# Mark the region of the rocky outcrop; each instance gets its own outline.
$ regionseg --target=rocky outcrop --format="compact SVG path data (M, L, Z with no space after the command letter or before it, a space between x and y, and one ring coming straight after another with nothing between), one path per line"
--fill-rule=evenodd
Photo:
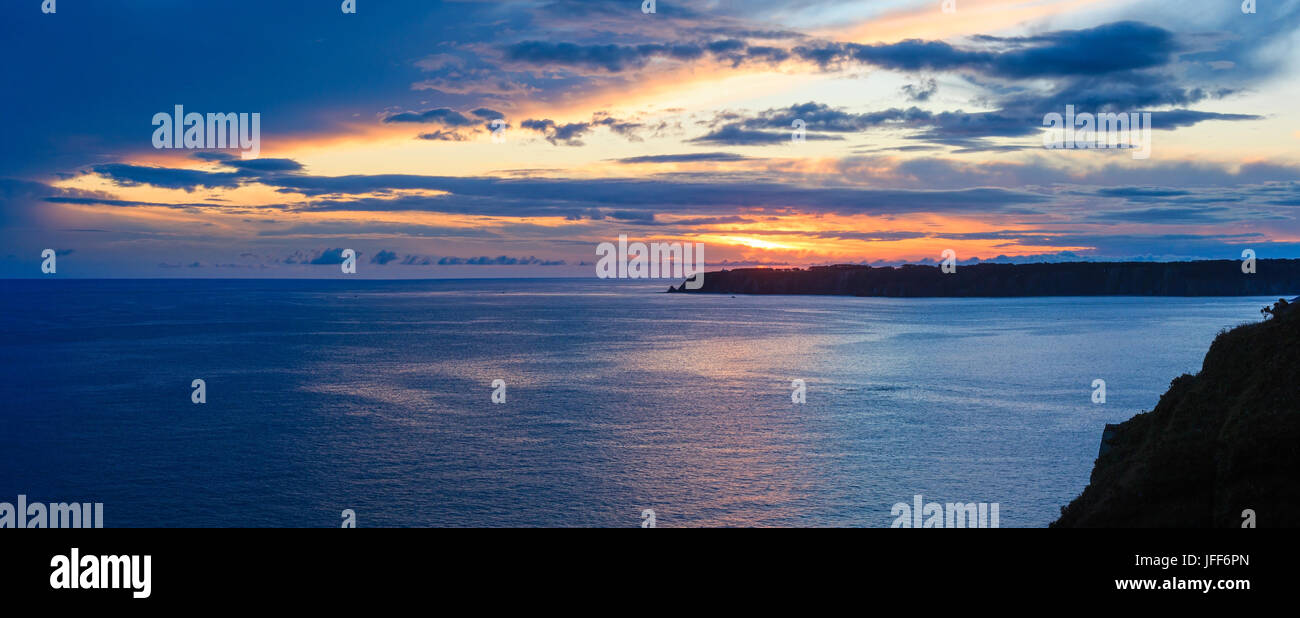
M705 273L701 290L687 290L683 284L667 291L739 294L808 294L900 297L990 297L1129 295L1152 296L1291 296L1300 291L1300 260L1287 260L1258 260L1255 273L1243 274L1241 262L1228 260L1159 263L1153 262L1083 262L1023 264L982 264L958 266L955 272L944 274L938 266L906 265L898 268L842 265L796 269L739 269Z
M1176 377L1155 408L1118 425L1107 425L1089 483L1080 496L1063 508L1055 527L1241 527L1245 510L1254 510L1257 527L1300 527L1300 304L1280 302L1269 309L1265 320L1221 333L1210 347L1199 374Z

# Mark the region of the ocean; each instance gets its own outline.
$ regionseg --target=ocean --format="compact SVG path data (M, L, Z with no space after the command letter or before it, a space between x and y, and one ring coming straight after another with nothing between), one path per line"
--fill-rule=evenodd
M1001 527L1045 527L1086 486L1103 427L1153 407L1175 376L1196 372L1217 331L1255 320L1269 299L1132 297L933 299L663 294L669 284L589 279L389 281L323 280L0 280L0 502L102 502L105 527L338 527L349 508L358 526L642 526L644 510L653 510L656 526L891 526L893 504L913 501L998 503ZM795 379L805 381L805 403L791 402ZM206 402L193 403L194 380L203 380ZM1092 402L1097 378L1105 382L1105 403Z

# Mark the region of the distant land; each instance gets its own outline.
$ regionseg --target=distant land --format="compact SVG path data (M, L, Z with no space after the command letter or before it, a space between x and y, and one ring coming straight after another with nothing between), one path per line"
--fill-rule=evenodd
M1242 260L1214 260L1179 262L1084 262L958 265L953 273L943 273L938 265L906 265L899 267L874 267L863 265L840 265L787 269L749 268L704 273L703 286L697 290L685 289L685 284L669 288L668 292L743 294L833 295L885 297L996 297L1065 296L1294 296L1300 292L1300 259L1257 259L1254 273L1244 273Z

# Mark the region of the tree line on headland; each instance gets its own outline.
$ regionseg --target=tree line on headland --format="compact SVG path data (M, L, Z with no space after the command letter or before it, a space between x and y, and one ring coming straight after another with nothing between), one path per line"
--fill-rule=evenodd
M874 267L863 265L839 265L789 269L747 268L704 273L702 288L693 291L683 285L668 288L670 292L688 292L742 294L839 295L891 297L982 297L1123 295L1128 296L1293 296L1300 291L1300 259L1262 259L1253 264L1253 272L1236 260L1213 260L1182 262L1085 262L958 265L953 272L944 273L939 266L905 265L898 267Z

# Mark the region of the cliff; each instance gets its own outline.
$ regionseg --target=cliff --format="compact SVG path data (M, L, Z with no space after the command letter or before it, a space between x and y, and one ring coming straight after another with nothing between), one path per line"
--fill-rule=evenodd
M898 268L842 265L796 269L739 269L705 273L702 289L690 290L684 286L670 287L668 291L737 294L808 294L899 297L991 297L1127 295L1152 296L1292 296L1300 291L1300 259L1283 260L1257 260L1256 273L1244 274L1239 261L1227 260L1159 263L1155 262L1092 262L959 265L954 273L945 274L936 266L906 265Z
M1258 527L1300 527L1300 346L1300 307L1281 302L1267 310L1274 315L1262 322L1244 325L1220 334L1211 345L1199 374L1176 377L1154 409L1117 425L1107 425L1088 487L1066 507L1052 527L1241 527L1245 508L1255 511Z

